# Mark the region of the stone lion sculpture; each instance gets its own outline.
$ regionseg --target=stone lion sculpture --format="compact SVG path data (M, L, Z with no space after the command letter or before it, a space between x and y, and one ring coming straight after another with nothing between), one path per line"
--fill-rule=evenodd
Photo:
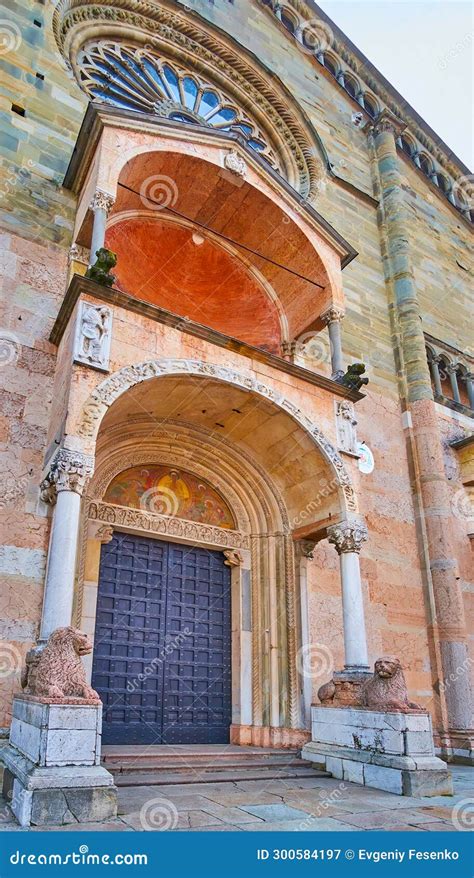
M375 661L373 677L365 683L362 692L362 705L370 709L380 711L394 711L407 712L424 710L421 706L409 700L403 671L399 659L394 656L384 656Z
M32 650L26 661L26 667L23 672L21 681L25 694L56 699L80 698L90 702L99 702L100 698L97 692L87 684L81 657L88 654L93 650L88 635L72 627L63 627L55 630L50 636L43 650Z
M318 692L318 698L323 706L338 707L352 707L365 708L382 712L389 711L398 711L406 713L413 711L418 712L424 710L421 706L409 700L403 671L399 658L392 656L383 656L375 662L373 675L368 679L354 680L334 679L323 685Z

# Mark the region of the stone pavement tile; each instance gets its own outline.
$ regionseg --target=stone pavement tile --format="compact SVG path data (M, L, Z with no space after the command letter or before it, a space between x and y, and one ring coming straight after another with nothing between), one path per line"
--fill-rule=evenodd
M432 822L421 824L419 828L425 831L435 831L439 832L452 831L458 831L456 827L451 823L440 820Z
M325 807L324 803L319 800L312 801L289 797L289 798L284 797L285 804L304 811L313 816L323 818L337 816L344 820L348 812L337 808L337 805L328 805Z
M362 814L364 813L351 814L347 812L342 820L361 829L371 829L380 827L392 830L393 826L402 823L408 825L418 825L427 822L422 815L417 820L417 815L411 813L408 809L401 811L384 811Z
M238 826L233 826L229 824L221 824L219 825L215 825L204 827L196 827L187 829L183 828L178 828L174 831L179 832L187 831L190 832L213 832L217 831L238 832L243 831L243 828Z
M445 807L438 805L432 806L429 805L421 807L420 811L433 820L441 819L450 821L452 819L453 811L453 806L449 806Z
M202 810L217 817L224 822L232 824L236 824L256 822L261 824L263 829L263 820L237 807L226 807L217 803L214 803L208 800L207 804L203 806Z
M211 792L215 792L230 793L236 789L236 783L223 782L221 783L203 783L181 784L169 784L153 785L151 788L155 791L157 797L161 795L167 799L172 792L173 796L182 794L185 795L207 795ZM261 786L261 782L257 782L257 786ZM149 785L146 789L150 789Z
M299 787L292 779L274 779L260 782L250 781L241 781L236 783L239 790L255 791L257 790L266 792L279 794L288 790L292 790L296 791L303 788Z
M216 793L209 794L208 798L212 801L229 807L247 805L281 803L281 798L275 795L264 792L255 792L235 791L232 793L224 793L220 794Z
M270 822L264 824L264 831L293 831L297 832L312 831L357 831L357 828L332 818L322 819L312 818L307 816L306 820L294 820ZM245 831L263 831L263 827L253 824L244 824L241 828Z
M55 826L46 826L30 827L29 831L37 832L54 831L65 831L84 832L95 831L102 832L121 831L130 832L134 829L121 820L100 823L78 823Z
M206 827L210 826L219 825L223 822L219 818L214 815L201 811L192 810L192 811L179 812L179 820L178 825L180 829L186 826L190 828Z
M246 805L242 805L241 810L260 818L265 821L274 822L278 821L299 820L305 820L308 816L307 812L290 807L288 805L280 803L281 804Z

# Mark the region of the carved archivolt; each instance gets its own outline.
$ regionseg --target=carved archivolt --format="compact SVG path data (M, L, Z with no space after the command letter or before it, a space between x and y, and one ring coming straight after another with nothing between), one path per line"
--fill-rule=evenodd
M310 435L326 460L330 463L343 495L345 508L350 512L357 512L356 498L349 474L346 469L338 452L312 420L305 415L296 405L251 374L238 372L228 367L192 360L169 360L153 360L131 366L127 366L113 374L96 387L84 405L78 427L78 435L84 439L94 442L102 419L109 407L125 392L136 385L146 380L167 375L188 375L212 378L241 388L262 397L271 402L284 411Z
M244 50L238 51L230 41L206 24L201 25L198 19L163 2L158 5L148 0L102 0L100 5L80 0L61 0L54 13L53 26L58 45L80 83L79 52L89 41L112 40L148 47L175 62L187 65L222 89L253 117L262 130L269 132L288 181L306 198L316 194L325 175L325 161L323 149L318 137L284 85L276 82Z

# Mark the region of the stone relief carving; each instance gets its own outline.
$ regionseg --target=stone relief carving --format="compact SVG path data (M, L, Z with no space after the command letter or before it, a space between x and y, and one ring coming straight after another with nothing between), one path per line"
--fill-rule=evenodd
M149 361L131 366L126 366L106 379L94 390L84 406L82 419L77 432L83 438L93 438L100 422L108 407L125 391L147 379L172 374L199 375L212 377L243 388L265 397L287 412L306 430L311 434L324 455L332 464L335 469L339 484L344 487L344 494L348 511L357 511L357 504L350 477L338 452L321 431L297 406L250 374L240 373L230 368L192 360L168 360Z
M100 702L99 694L87 684L81 657L91 653L92 645L86 634L72 627L57 628L50 636L46 645L42 651L32 649L30 658L26 658L26 666L23 670L21 681L25 694L32 695L44 700L56 703L67 702L71 700L92 703Z
M47 503L55 503L57 492L67 490L82 494L87 480L93 472L94 458L77 451L62 448L57 453L51 463L49 471L40 486L41 499Z
M89 507L89 518L113 525L131 527L152 533L161 534L232 548L248 548L249 542L248 536L240 532L168 516L122 507L116 507L111 504L100 502L91 501Z
M239 551L235 550L227 550L223 552L225 559L224 563L226 566L235 567L240 566L243 562L243 557Z
M247 166L245 160L234 149L225 155L224 160L224 165L230 172L239 177L244 178L246 173Z
M73 261L79 262L87 266L89 264L90 256L90 252L89 248L74 243L69 249L68 258L68 264L71 265Z
M341 451L353 454L357 454L357 439L356 432L357 420L355 417L353 404L350 401L345 400L336 403L336 423L338 446Z
M350 552L360 553L362 543L368 539L368 530L364 523L358 522L356 523L343 523L332 526L327 531L329 543L334 544L339 555L340 554Z
M101 370L108 370L111 338L112 312L108 306L97 306L82 300L79 304L73 357L74 361Z
M400 660L394 656L383 656L375 662L373 675L363 678L342 673L321 687L318 692L318 698L323 706L336 707L355 707L382 712L390 711L407 713L425 711L421 706L409 700L406 683Z

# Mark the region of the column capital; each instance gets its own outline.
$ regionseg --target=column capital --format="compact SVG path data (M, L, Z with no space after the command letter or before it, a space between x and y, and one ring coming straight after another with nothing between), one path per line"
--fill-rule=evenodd
M392 133L395 138L400 136L406 129L406 124L387 109L383 109L378 115L375 120L371 120L364 126L367 133L372 133L376 135L386 132Z
M331 323L337 322L341 322L345 315L344 309L332 306L324 312L321 316L322 321L327 325Z
M115 197L110 194L103 191L104 190L97 189L95 192L89 205L89 209L94 212L100 209L104 210L108 214L110 210L113 206L115 202Z
M61 491L70 491L81 495L87 480L93 473L94 463L93 457L78 451L62 448L56 454L48 472L40 487L42 501L53 504L56 500L57 493Z
M450 363L446 365L446 372L449 374L456 374L456 373L459 368L460 363Z
M328 540L331 544L334 544L339 555L346 553L359 553L362 547L362 543L368 539L368 531L366 525L362 522L344 522L329 527L327 532Z

